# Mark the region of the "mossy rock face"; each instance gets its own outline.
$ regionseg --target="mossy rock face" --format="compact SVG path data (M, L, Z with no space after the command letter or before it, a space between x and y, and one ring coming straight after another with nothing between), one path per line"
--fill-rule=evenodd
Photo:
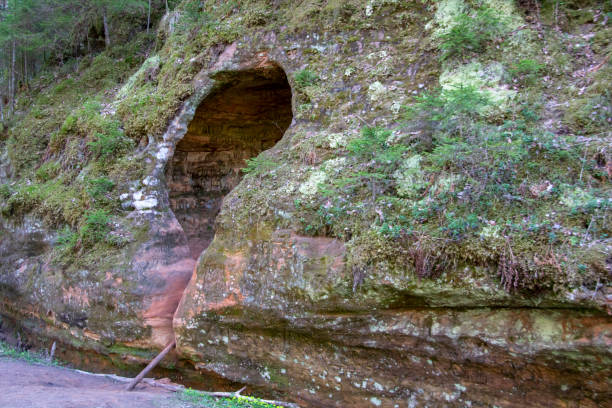
M158 38L165 41L140 67L104 54L79 67L81 77L67 78L42 95L19 127L13 128L0 156L1 201L0 286L2 313L22 321L26 331L97 353L128 371L127 362L141 364L175 336L178 356L207 376L207 385L219 380L249 384L257 391L311 406L527 405L534 406L596 405L608 400L612 339L609 306L610 243L602 199L610 189L610 154L603 147L606 118L598 101L606 91L609 63L598 65L609 47L603 28L591 25L602 7L580 16L569 8L555 18L562 30L593 30L590 57L566 50L579 39L574 31L562 36L555 26L554 2L545 2L541 12L496 1L401 2L392 0L307 2L280 1L274 9L266 2L255 0L240 3L201 2L202 14L165 17ZM353 141L363 138L362 128L390 129L384 146L396 146L399 140L426 140L431 130L417 120L406 123L404 108L425 91L451 91L463 85L494 95L495 107L478 113L490 128L523 116L547 131L527 143L542 155L511 175L516 194L503 193L515 204L495 207L497 218L475 217L480 229L470 233L466 215L442 211L426 223L414 216L410 235L393 234L394 221L406 218L415 203L441 207L461 182L477 183L476 172L453 168L454 156L434 174L425 157L432 152L415 143L388 177L396 186L394 201L366 187L332 195L335 181L368 168L371 157L355 158ZM482 50L440 60L440 33L452 26L455 16L481 5L494 8L502 4L509 13L501 37L482 45ZM575 160L575 150L554 150L570 131L583 136L576 144L597 140ZM90 242L84 236L94 222L109 238ZM514 133L495 147L503 154L518 143ZM70 90L91 83L86 99ZM504 270L501 255L511 254L518 259ZM350 212L336 212L336 199L349 204ZM67 99L64 108L52 108L58 97ZM501 169L490 178L508 176ZM567 183L575 175L582 185ZM585 76L573 75L588 66ZM38 163L39 152L49 153Z

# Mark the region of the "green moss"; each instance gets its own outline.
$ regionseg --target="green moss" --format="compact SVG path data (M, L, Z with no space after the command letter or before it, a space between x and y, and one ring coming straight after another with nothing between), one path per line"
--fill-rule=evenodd
M570 127L575 133L604 135L606 130L610 128L610 121L612 121L612 86L612 68L609 63L603 66L593 75L591 84L582 95L574 98L570 100L568 108L565 112L564 118L564 123Z
M114 354L118 354L121 356L136 356L140 357L145 360L150 360L157 356L155 352L151 350L141 349L133 347L129 347L124 345L115 344L108 348L108 352Z

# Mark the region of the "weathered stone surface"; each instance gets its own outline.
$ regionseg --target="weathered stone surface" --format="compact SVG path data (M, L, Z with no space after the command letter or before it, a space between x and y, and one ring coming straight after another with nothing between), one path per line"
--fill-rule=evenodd
M292 203L283 202L281 190L260 208L249 200L250 181L243 182L226 197L218 218L215 238L200 258L174 319L179 353L196 363L196 367L216 372L220 376L284 395L309 406L523 406L567 406L568 401L586 406L602 405L610 396L610 364L612 360L612 324L601 294L593 293L590 299L584 296L548 295L533 297L507 293L476 266L459 265L434 281L418 280L411 264L400 262L394 267L371 267L360 277L345 264L351 250L343 242L330 238L298 236L283 220L293 215ZM307 130L312 134L328 131L321 125L296 120L272 151L273 156L291 148L292 141ZM267 56L290 72L295 69L295 54L285 53L272 36L257 39L269 49ZM251 65L250 43L229 48L227 64L235 69ZM362 111L363 95L352 105L348 102L347 114L368 115L372 105ZM392 62L396 51L381 44L375 34L368 46L384 48ZM394 78L388 78L375 89L394 90ZM322 48L335 43L330 38L317 44ZM384 92L377 94L379 104L389 99ZM356 87L345 76L344 89ZM288 184L297 181L291 177L282 181ZM248 206L251 210L245 213L240 206Z
M27 217L21 225L2 224L3 239L0 245L0 271L2 279L0 283L2 314L16 319L25 327L43 336L57 337L57 329L66 333L60 336L64 341L78 345L90 340L109 346L119 343L145 348L156 347L166 344L173 336L171 325L173 313L187 283L192 274L195 263L189 256L189 250L183 231L174 217L154 216L150 214L151 218L134 221L134 228L143 228L142 221L147 223L144 241L136 241L124 249L125 253L106 258L101 254L97 270L74 269L58 270L58 266L49 261L50 250L56 238L55 234L33 219Z
M134 159L150 162L150 172L121 196L123 208L130 211L121 222L141 233L110 258L101 255L98 270L62 269L47 263L55 234L32 218L18 226L4 221L0 227L0 313L13 317L32 332L70 344L74 349L126 357L112 362L141 364L153 355L151 351L177 336L177 370L190 373L190 383L198 384L194 369L201 374L201 385L243 383L262 393L275 393L308 406L340 407L493 406L605 406L611 398L612 322L609 313L612 296L609 288L527 296L507 293L485 265L454 264L435 279L420 279L406 253L396 253L393 263L367 263L356 268L348 262L360 257L360 246L333 238L306 236L297 230L301 215L299 205L316 195L319 182L342 172L341 159L332 153L358 134L364 123L385 126L401 121L401 107L412 93L437 82L439 72L430 47L421 36L425 10L403 11L397 2L380 2L392 11L347 32L321 30L293 36L280 27L258 31L230 44L218 44L212 61L192 78L194 91L161 137L150 136L149 144ZM274 164L259 178L239 174L245 160L268 148L267 157ZM309 86L297 85L294 74L316 65L319 83ZM365 261L388 249L376 248ZM167 19L167 34L173 23Z

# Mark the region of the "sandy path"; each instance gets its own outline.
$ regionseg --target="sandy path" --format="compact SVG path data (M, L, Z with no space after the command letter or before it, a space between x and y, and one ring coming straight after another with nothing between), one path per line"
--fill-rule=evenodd
M135 391L131 392L124 391L125 384L116 382L108 378L90 376L78 373L66 368L34 364L4 357L0 357L0 407L5 408L142 408L165 407L173 406L172 401L176 401L173 393L145 385L139 385Z

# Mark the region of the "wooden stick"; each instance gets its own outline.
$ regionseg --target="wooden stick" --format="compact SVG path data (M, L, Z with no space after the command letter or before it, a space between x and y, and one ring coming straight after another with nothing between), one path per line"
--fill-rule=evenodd
M158 356L154 358L130 384L126 388L127 391L132 391L136 386L145 376L148 373L166 356L171 349L175 346L176 342L177 341L173 340L160 352Z
M56 342L54 341L51 348L49 355L47 360L50 362L54 361L53 360L56 349Z
M193 390L199 394L215 398L230 398L239 396L247 399L251 397L241 395L241 392L245 390L246 386L236 392L212 392ZM185 391L185 386L179 385L165 384L157 381L152 378L143 378L141 382L155 387L159 387L174 392L180 392ZM92 373L80 370L74 370L75 372L86 375L106 378L120 382L132 382L132 379L111 374L102 374ZM298 404L281 401L268 400L260 399L260 401L270 404L290 408L299 408Z

